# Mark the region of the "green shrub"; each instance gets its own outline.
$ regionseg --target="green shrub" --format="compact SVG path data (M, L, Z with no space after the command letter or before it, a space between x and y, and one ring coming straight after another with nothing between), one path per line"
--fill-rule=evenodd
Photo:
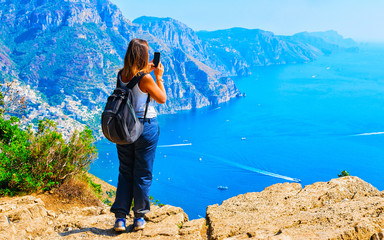
M112 206L112 202L108 199L110 198L106 198L103 202L105 204L109 206Z
M101 184L98 184L93 181L89 176L87 176L84 174L83 176L85 180L85 182L88 182L88 184L91 189L95 195L96 196L100 199L102 196L103 190L102 192Z
M106 193L109 198L112 198L116 196L116 191L114 190L110 190L108 191L107 189Z
M338 177L349 176L350 176L349 172L348 172L345 170L344 170L340 173L342 174L338 174Z
M54 121L45 119L39 121L37 133L33 133L30 128L27 130L21 130L17 124L18 119L14 118L6 120L1 115L0 120L0 195L14 195L20 193L25 193L48 190L62 183L70 177L89 169L90 164L96 157L96 148L93 143L94 139L90 130L86 129L81 132L75 131L70 139L66 142L63 138L62 134L58 132L56 123Z
M160 202L157 198L156 200L152 197L154 196L149 196L149 201L150 199L151 204L156 205L160 207L163 207L165 205L161 203Z
M176 223L177 226L180 230L183 226L183 223L185 223L181 221L181 222Z

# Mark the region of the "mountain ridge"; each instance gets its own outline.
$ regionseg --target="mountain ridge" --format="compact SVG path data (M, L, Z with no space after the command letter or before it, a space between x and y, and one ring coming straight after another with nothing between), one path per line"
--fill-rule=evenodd
M121 68L127 46L131 38L143 38L149 42L151 58L154 50L162 52L162 60L166 67L164 77L168 98L167 104L157 106L159 113L172 113L221 103L242 95L230 77L248 75L252 66L260 66L312 61L322 54L321 50L298 39L285 39L270 32L260 30L250 38L245 34L242 39L230 32L240 30L221 30L232 34L232 40L215 36L216 32L196 32L180 21L170 18L141 17L131 21L125 18L117 6L106 0L69 0L64 2L40 0L3 0L4 4L0 6L1 31L0 44L4 47L0 54L0 66L3 70L1 76L3 82L13 78L32 87L47 103L54 107L63 109L64 118L70 117L96 128L99 124L98 117L101 112L106 98L111 92L114 85L117 70ZM252 33L256 30L247 30Z

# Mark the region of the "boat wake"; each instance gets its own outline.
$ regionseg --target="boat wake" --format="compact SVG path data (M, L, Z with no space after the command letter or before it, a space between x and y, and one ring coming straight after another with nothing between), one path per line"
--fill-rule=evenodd
M384 132L372 132L370 133L365 133L350 135L353 136L364 136L375 135L379 135L384 134Z
M297 178L294 178L274 173L259 169L249 166L235 162L230 161L224 158L218 157L217 156L204 154L205 155L219 160L229 165L231 165L238 168L256 173L257 173L273 177L283 179L294 182L301 182L301 180Z
M215 111L221 109L221 107L218 107L213 109L210 111Z
M184 144L178 144L164 145L160 145L156 147L179 147L186 146L190 146L193 144L191 143L186 143Z
M282 175L275 173L270 172L259 169L249 166L248 166L241 164L233 162L227 161L228 164L235 166L242 169L257 173L273 177L283 179L294 182L301 182L301 180L297 178L294 178Z

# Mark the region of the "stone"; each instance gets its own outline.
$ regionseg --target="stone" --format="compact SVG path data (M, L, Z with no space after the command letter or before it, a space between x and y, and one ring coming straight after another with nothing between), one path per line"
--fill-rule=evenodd
M6 215L4 214L0 214L0 231L3 231L9 228L10 226L10 221Z
M47 211L43 206L38 203L39 204L29 206L28 209L28 210L31 214L32 219L42 217L47 216Z
M156 223L159 222L163 221L166 218L171 215L174 215L179 213L183 213L184 219L184 221L188 221L188 217L181 208L168 205L166 205L162 207L161 208L157 206L151 207L151 211L147 214L146 213L145 219L148 221Z
M100 212L96 207L87 207L89 208L85 208L81 210L83 214L83 215L88 216L92 216L99 215L99 211Z
M28 208L23 207L19 209L17 208L14 210L10 210L12 211L7 212L7 216L11 222L16 222L22 220L31 220L32 218L31 212L28 209Z
M208 206L206 217L189 221L188 217L181 208L168 205L162 207L152 206L150 212L146 216L147 224L144 230L138 231L131 231L133 218L127 217L128 231L117 234L112 228L115 219L113 213L106 211L102 214L103 210L109 210L107 206L74 207L70 205L66 208L55 211L45 209L44 205L34 197L14 197L10 199L0 198L0 205L3 210L0 214L0 239L113 239L172 240L176 239L185 240L229 239L300 240L315 239L346 240L359 239L384 240L384 196L376 188L356 177L342 177L326 182L319 182L303 187L296 183L281 183L270 186L259 192L242 194L226 200L221 204Z
M47 216L49 216L55 218L58 216L56 215L55 212L48 210L47 211Z
M163 214L163 216L169 214L171 215L167 216L160 221L152 222L148 222L148 227L144 228L143 235L149 237L158 235L167 236L173 236L178 234L180 225L181 227L188 218L184 217L187 215L183 212L179 212L175 214L174 215L176 209L172 208L166 208L171 211L170 212L166 212L168 214ZM155 212L164 213L164 211L160 211L159 209ZM155 219L159 221L159 218Z
M39 203L40 205L45 206L45 203L39 198L35 199L34 198L34 203Z
M207 239L207 231L206 220L205 218L202 218L198 219L185 222L182 226L179 231L179 235L181 235L181 239Z
M100 211L100 214L106 214L110 211L108 209L104 208Z
M229 237L254 236L258 239L357 239L368 239L374 234L379 232L384 226L384 199L378 190L371 185L356 177L342 177L326 182L319 182L306 186L302 189L300 184L292 183L275 184L258 193L248 193L231 198L225 201L220 205L212 205L207 208L207 220L209 227L209 233L212 239L224 239Z
M382 232L378 232L380 233L376 233L371 236L370 240L383 240L384 238L384 233Z

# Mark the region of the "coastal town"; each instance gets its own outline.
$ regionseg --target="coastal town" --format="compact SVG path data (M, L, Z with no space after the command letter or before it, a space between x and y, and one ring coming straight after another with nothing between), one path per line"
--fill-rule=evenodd
M65 139L69 138L75 130L80 131L84 130L87 125L94 127L98 120L96 116L100 116L102 109L97 107L94 111L81 104L81 100L76 100L67 95L61 105L52 106L45 101L41 93L27 85L23 84L16 80L12 81L14 82L2 84L2 92L6 90L4 94L4 100L5 104L15 98L16 93L18 99L23 99L23 107L16 104L9 107L9 112L20 119L19 123L24 129L31 125L33 130L36 131L38 120L48 119L53 120L57 123L57 127ZM96 139L99 139L100 132L94 133Z

